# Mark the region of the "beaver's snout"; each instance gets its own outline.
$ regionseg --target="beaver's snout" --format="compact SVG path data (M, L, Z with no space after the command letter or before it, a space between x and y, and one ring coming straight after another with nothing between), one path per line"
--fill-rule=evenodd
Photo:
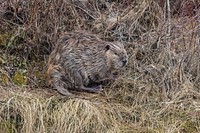
M124 67L128 62L127 58L123 57L125 58L122 58L122 61Z

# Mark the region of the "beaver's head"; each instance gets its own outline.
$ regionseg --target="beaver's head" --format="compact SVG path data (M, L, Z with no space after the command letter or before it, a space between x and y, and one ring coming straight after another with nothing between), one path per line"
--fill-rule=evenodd
M118 69L124 67L128 62L128 56L123 44L119 42L112 42L114 43L110 43L106 45L106 51L107 65L112 68Z

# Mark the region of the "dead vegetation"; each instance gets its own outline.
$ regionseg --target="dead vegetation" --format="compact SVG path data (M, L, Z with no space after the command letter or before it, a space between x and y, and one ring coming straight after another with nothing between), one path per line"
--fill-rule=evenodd
M163 133L193 133L200 132L200 62L200 10L199 0L186 0L167 3L167 0L126 0L121 1L115 0L99 0L95 1L89 0L49 0L37 0L33 1L19 0L4 0L0 2L0 115L0 131L11 133L21 132L34 133L36 132L41 133L96 132L103 132ZM57 39L64 32L72 31L77 29L88 30L100 36L102 39L110 41L119 41L124 43L129 55L129 64L123 72L121 78L113 83L104 86L104 91L98 94L93 94L74 92L78 94L73 98L70 98L59 95L54 91L47 88L45 81L45 74L47 58Z

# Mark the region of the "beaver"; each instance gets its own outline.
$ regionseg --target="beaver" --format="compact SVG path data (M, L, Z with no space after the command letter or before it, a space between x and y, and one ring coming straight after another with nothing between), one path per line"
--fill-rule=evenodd
M94 34L83 31L75 31L66 33L59 38L54 49L50 54L48 62L48 68L47 72L48 80L49 85L55 89L63 95L73 95L68 89L72 89L93 92L98 92L102 89L101 82L107 80L112 80L116 78L113 72L115 72L126 65L128 61L128 56L123 44L119 42L108 42L101 39Z

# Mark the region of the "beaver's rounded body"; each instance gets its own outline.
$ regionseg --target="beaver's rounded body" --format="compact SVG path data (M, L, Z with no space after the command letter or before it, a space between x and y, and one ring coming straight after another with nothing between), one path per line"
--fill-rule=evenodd
M48 70L47 72L49 84L54 88L58 90L62 95L68 95L72 94L67 89L77 89L89 91L94 92L98 92L101 88L100 82L109 79L113 79L113 72L126 65L128 57L123 45L118 42L107 42L100 39L93 34L89 34L85 32L75 32L71 33L67 33L60 38L55 48L50 55L48 63Z

